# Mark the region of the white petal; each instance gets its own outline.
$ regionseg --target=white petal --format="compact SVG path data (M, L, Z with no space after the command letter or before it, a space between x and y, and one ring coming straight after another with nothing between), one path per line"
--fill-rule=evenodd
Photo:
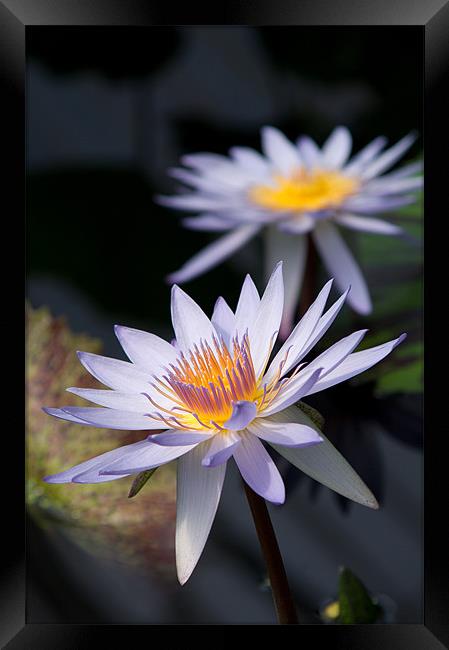
M140 414L144 414L154 410L154 408L149 401L148 398L141 394L132 394L119 391L95 389L71 387L65 390L89 401L104 407L126 411L134 412Z
M309 168L318 167L322 164L322 154L319 148L315 142L308 136L303 136L297 140L297 144L301 159L305 165L305 166Z
M188 228L192 230L217 232L230 230L235 228L238 224L235 220L230 220L220 215L202 215L200 216L183 218L182 223L186 228Z
M264 127L262 130L262 148L265 154L280 171L284 174L288 174L300 166L301 160L297 149L285 136L282 132L275 128L271 127Z
M151 435L150 439L153 443L168 447L183 446L191 446L203 442L209 439L214 435L212 432L202 431L202 432L182 430L182 431L173 429L163 432L165 433Z
M334 277L336 283L343 292L350 284L351 290L349 294L348 301L355 311L362 314L369 314L372 310L372 306L371 301L366 283L360 269L348 247L338 232L337 228L333 224L323 222L317 226L312 235L316 246L330 275Z
M97 379L105 385L116 390L130 393L135 392L139 393L148 389L151 378L150 373L143 371L131 363L106 357L91 353L81 352L77 352L78 357L83 366Z
M109 408L79 407L66 406L61 409L70 416L74 416L92 425L102 428L107 428L121 430L146 430L163 429L168 428L164 424L148 416L137 413Z
M387 177L381 177L369 182L363 187L363 191L371 194L388 195L407 192L421 189L424 181L423 177L401 178L392 179Z
M211 320L212 324L219 335L223 337L224 341L228 346L231 337L235 331L236 325L236 319L234 314L225 300L221 297L219 297L216 302Z
M316 429L324 441L319 444L304 448L289 448L274 444L272 446L291 463L305 473L338 493L360 504L373 508L378 508L377 501L371 492L345 459L307 416L296 407L290 407L291 417L295 418L294 411L300 411L300 417L303 423Z
M211 439L208 450L202 461L202 465L206 467L214 467L227 461L233 454L234 450L240 443L240 435L232 431L227 431L223 433L219 432Z
M225 210L229 208L235 207L235 202L233 194L230 194L228 200L219 195L205 194L194 192L186 194L182 194L171 196L163 196L159 195L154 198L155 202L163 206L175 208L179 210L196 211Z
M404 232L402 228L379 219L363 216L348 214L343 214L335 218L336 222L341 225L357 231L373 233L374 234L397 235Z
M172 289L171 302L171 310L172 320L176 341L181 350L185 352L189 350L202 339L209 341L216 335L215 329L206 315L196 302L175 284Z
M101 469L100 474L105 476L123 474L123 473L134 474L165 464L183 455L191 452L198 445L188 446L162 446L147 440L146 445L131 452L122 458L105 466Z
M288 220L279 223L278 229L283 232L291 234L301 235L306 233L310 231L314 228L316 224L316 220L310 215L305 213L301 213Z
M187 581L194 569L200 557L208 537L220 499L227 464L222 464L216 467L205 468L200 464L204 451L199 446L178 461L177 486L176 548L176 564L179 583L183 584Z
M223 165L228 159L224 156L219 154L213 153L195 153L193 154L186 154L181 157L182 164L190 167L196 169L202 170L202 171L213 168L216 166Z
M363 170L361 177L366 180L380 174L384 171L392 166L411 146L415 141L417 136L414 134L408 134L394 145L386 151Z
M241 400L239 401L233 402L232 414L230 418L223 424L224 428L233 431L245 429L250 422L254 419L257 413L257 407L255 403L250 401Z
M243 283L236 310L235 314L236 318L236 332L240 338L252 324L258 312L260 304L260 297L256 287L250 275L247 274Z
M324 144L322 151L324 165L330 169L337 169L346 163L351 151L352 143L352 138L349 130L345 127L336 127Z
M259 231L260 225L251 224L242 226L233 230L229 233L214 241L192 257L177 271L170 274L166 279L171 283L177 282L182 283L193 279L219 264L231 255L241 247Z
M346 358L359 344L368 330L364 329L353 333L334 344L313 360L307 367L309 371L313 368L324 368L321 378L322 378L328 374Z
M263 372L276 338L279 329L283 311L283 306L284 294L282 272L282 262L278 263L273 272L263 295L254 320L248 331L251 353L255 371L257 378Z
M320 318L313 332L308 339L306 345L301 349L297 359L297 364L301 361L321 338L322 338L332 324L339 313L349 293L349 287L340 297Z
M244 147L235 147L230 149L230 153L239 164L248 171L254 174L255 178L266 176L270 171L270 165L264 157L258 152L253 149Z
M339 365L322 379L318 381L312 389L308 393L309 395L323 390L363 372L377 363L385 357L398 345L403 341L407 335L403 334L396 339L374 347L351 354Z
M269 501L278 504L284 503L285 497L285 490L283 482L275 464L258 438L247 432L242 432L241 437L241 444L236 447L233 455L243 478L250 487L258 494Z
M115 325L114 329L117 337L122 347L130 360L138 366L152 373L156 373L169 364L176 361L178 353L171 344L154 334L123 326Z
M69 414L65 412L60 408L42 407L42 410L49 415L67 421L72 422L86 426L96 426L92 424L89 424L83 420L79 418Z
M267 280L275 264L281 259L283 260L284 290L284 308L280 331L281 338L285 339L290 333L293 325L295 309L299 301L300 294L307 254L307 239L301 236L293 237L281 231L275 227L266 228L264 239L265 246L264 263Z
M259 418L250 424L248 430L254 435L268 442L291 447L307 446L319 443L322 439L315 429L306 425L293 422L286 422L276 419L277 413L270 418Z
M117 448L104 453L74 466L69 469L54 475L46 477L44 480L49 483L81 482L86 483L90 482L94 483L115 480L127 475L127 474L100 477L99 472L101 469L114 461L142 448L147 444L146 440Z
M299 322L274 358L264 378L264 383L270 382L277 373L280 365L287 355L286 362L282 369L281 377L285 375L288 371L296 365L305 354L303 350L318 324L328 298L333 281L329 280L321 290L317 297Z
M383 136L379 136L356 154L344 169L345 174L354 175L358 175L363 169L367 165L372 161L379 152L383 149L387 142L387 139Z
M416 202L416 196L412 194L399 196L377 196L360 193L360 194L346 200L343 207L350 212L365 214L380 213L388 211L412 204Z
M312 388L317 382L324 368L320 368L308 370L308 368L305 369L287 383L285 387L281 389L277 396L273 400L261 413L261 417L265 417L274 414L301 400L305 395L310 394Z

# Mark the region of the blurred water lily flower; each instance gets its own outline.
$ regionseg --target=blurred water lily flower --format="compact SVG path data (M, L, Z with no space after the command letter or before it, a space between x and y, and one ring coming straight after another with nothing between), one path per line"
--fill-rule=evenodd
M378 137L350 159L352 139L347 127L336 127L321 148L308 136L300 137L295 145L278 130L272 127L264 127L261 134L263 155L252 149L244 147L231 148L229 157L210 153L199 153L182 156L181 161L187 168L170 169L171 175L193 189L188 192L169 197L157 197L161 204L178 209L197 212L197 216L184 219L183 224L190 229L209 231L229 231L193 257L167 279L171 282L181 283L191 280L227 258L263 229L266 235L266 269L270 272L278 258L284 260L286 302L281 334L285 337L291 330L295 305L299 296L307 256L306 235L309 231L325 266L342 292L349 284L352 288L347 301L357 313L368 314L372 308L369 292L360 269L337 227L342 226L358 231L390 235L403 233L399 227L371 215L391 211L416 201L413 191L421 187L423 178L416 175L420 168L420 163L409 164L396 171L384 174L413 144L415 136L410 133L385 152L386 138Z
M93 376L112 390L73 388L67 389L101 407L45 408L47 413L71 422L112 429L152 431L145 439L107 452L46 479L53 483L91 483L109 481L140 472L178 459L177 494L176 554L179 581L183 584L189 578L203 550L218 506L228 460L233 457L243 478L254 491L275 504L283 503L285 498L284 483L263 442L267 442L299 469L346 497L369 507L378 507L374 496L350 466L303 411L295 406L302 398L350 378L375 364L392 351L405 335L376 347L353 353L367 330L358 331L342 339L308 364L300 363L334 321L348 294L348 290L324 313L332 282L328 282L270 363L270 357L277 337L283 310L284 292L281 262L277 264L261 299L250 276L245 278L235 313L219 296L211 320L185 292L175 285L172 290L171 312L176 341L175 346L152 334L116 325L116 335L131 362L112 359L95 354L78 352L80 361Z

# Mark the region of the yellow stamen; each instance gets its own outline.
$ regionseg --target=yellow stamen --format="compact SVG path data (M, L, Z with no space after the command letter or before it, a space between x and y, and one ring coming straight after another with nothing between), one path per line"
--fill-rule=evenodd
M337 206L358 188L359 183L354 179L345 176L339 172L335 171L318 170L308 171L301 169L288 177L274 176L274 185L262 185L253 187L249 194L251 200L261 206L273 210L290 210L299 211L320 210Z

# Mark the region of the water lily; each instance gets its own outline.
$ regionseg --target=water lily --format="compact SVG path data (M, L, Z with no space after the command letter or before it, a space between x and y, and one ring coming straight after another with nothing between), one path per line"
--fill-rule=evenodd
M295 145L274 127L263 127L261 134L263 155L252 149L244 147L232 147L228 157L211 153L196 153L183 156L181 160L184 167L170 170L171 175L189 187L189 191L168 197L158 197L159 202L166 206L198 213L193 217L185 218L182 223L189 229L227 233L199 252L168 278L170 282L182 283L191 280L226 259L263 229L266 237L266 271L270 272L278 258L284 260L286 302L282 330L284 336L290 332L295 306L299 296L307 254L307 232L311 236L326 268L342 291L349 285L353 286L347 301L356 312L367 315L372 309L371 299L363 274L339 231L338 226L358 231L388 235L402 234L401 228L373 215L389 212L416 201L414 191L422 186L422 177L416 175L420 168L420 163L407 164L398 170L385 174L411 146L416 138L411 133L385 151L386 137L378 137L351 158L352 137L346 127L336 127L321 148L308 136L302 136Z
M220 499L227 461L233 457L244 480L258 494L277 505L285 502L284 482L263 443L268 443L298 468L344 496L369 507L376 508L378 503L361 479L305 413L295 405L305 396L325 389L362 372L388 355L403 337L363 351L353 352L367 330L354 332L329 348L308 364L302 360L329 328L344 304L348 290L324 312L332 281L325 285L314 302L270 362L282 318L284 295L282 263L277 264L261 299L250 276L245 278L235 312L219 296L211 318L177 285L172 288L171 313L176 342L170 343L153 334L121 326L114 329L130 362L79 351L79 360L93 376L112 390L73 387L67 390L101 407L44 408L48 414L79 424L114 429L150 431L149 435L141 441L114 449L46 479L50 483L94 483L119 479L178 459L177 494L176 555L179 582L183 584L189 578L204 548Z

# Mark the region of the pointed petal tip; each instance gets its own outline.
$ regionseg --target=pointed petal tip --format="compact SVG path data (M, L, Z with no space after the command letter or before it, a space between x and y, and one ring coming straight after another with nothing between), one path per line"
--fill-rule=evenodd
M401 343L407 338L407 333L402 333L398 338L395 343L394 347L396 347Z

